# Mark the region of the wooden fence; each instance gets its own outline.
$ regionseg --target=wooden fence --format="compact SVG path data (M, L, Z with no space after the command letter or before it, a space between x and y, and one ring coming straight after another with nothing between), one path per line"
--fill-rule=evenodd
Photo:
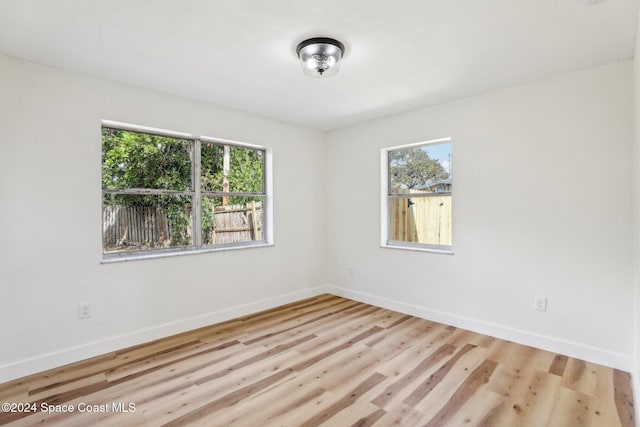
M103 205L103 237L105 252L119 248L132 246L150 248L170 246L172 231L169 225L166 212L162 208L116 205Z
M206 244L220 244L244 242L264 239L263 238L262 203L254 201L244 206L240 205L219 206L214 209L214 226L209 235L203 236Z
M390 240L438 245L451 245L451 196L433 196L427 197L396 198L391 200L390 222L391 226ZM409 207L408 200L412 201Z
M177 230L173 230L166 211L162 208L114 205L103 205L103 239L105 252L113 252L125 250L130 250L134 247L139 249L154 248L166 248L172 246L172 239ZM210 232L203 232L203 244L219 244L243 242L263 239L262 202L252 202L246 205L220 206L215 208L212 212L214 216L213 226ZM185 231L188 235L192 234L191 226Z

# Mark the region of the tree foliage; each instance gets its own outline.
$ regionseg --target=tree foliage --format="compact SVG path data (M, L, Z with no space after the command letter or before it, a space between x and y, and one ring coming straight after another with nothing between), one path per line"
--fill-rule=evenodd
M390 165L391 187L393 191L400 192L404 190L409 190L428 183L448 179L449 175L437 159L432 159L421 147L391 151L389 154Z
M103 143L102 182L103 188L112 189L136 188L143 189L159 189L185 191L191 190L191 143L187 140L140 133L115 129L103 128Z
M229 184L229 191L234 192L244 192L259 193L263 191L263 165L262 152L258 150L252 150L234 146L229 147L230 153L228 178ZM201 152L201 187L202 191L214 192L219 192L223 191L223 175L224 147L218 144L204 143Z

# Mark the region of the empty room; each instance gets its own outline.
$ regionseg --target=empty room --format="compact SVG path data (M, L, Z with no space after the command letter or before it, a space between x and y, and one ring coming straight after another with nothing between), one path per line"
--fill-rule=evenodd
M230 1L0 0L0 395L0 426L368 426L637 427L640 351L640 0L564 0Z

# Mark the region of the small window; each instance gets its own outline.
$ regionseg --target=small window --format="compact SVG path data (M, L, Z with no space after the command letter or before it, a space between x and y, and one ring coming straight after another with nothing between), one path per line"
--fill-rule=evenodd
M383 190L382 215L383 221L382 246L450 252L452 248L452 145L450 139L446 139L386 149L382 150Z
M125 128L104 125L102 129L102 163L103 259L110 259L253 245L267 243L266 225L267 197L266 186L266 149L210 139L176 136L170 132L146 132L135 127Z

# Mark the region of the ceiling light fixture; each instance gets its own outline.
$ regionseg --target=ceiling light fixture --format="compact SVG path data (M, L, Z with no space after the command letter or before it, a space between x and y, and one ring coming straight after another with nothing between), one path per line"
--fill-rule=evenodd
M316 37L305 40L298 44L296 51L302 65L304 73L309 76L318 78L331 76L337 73L343 55L345 51L344 45L340 42L331 38Z

